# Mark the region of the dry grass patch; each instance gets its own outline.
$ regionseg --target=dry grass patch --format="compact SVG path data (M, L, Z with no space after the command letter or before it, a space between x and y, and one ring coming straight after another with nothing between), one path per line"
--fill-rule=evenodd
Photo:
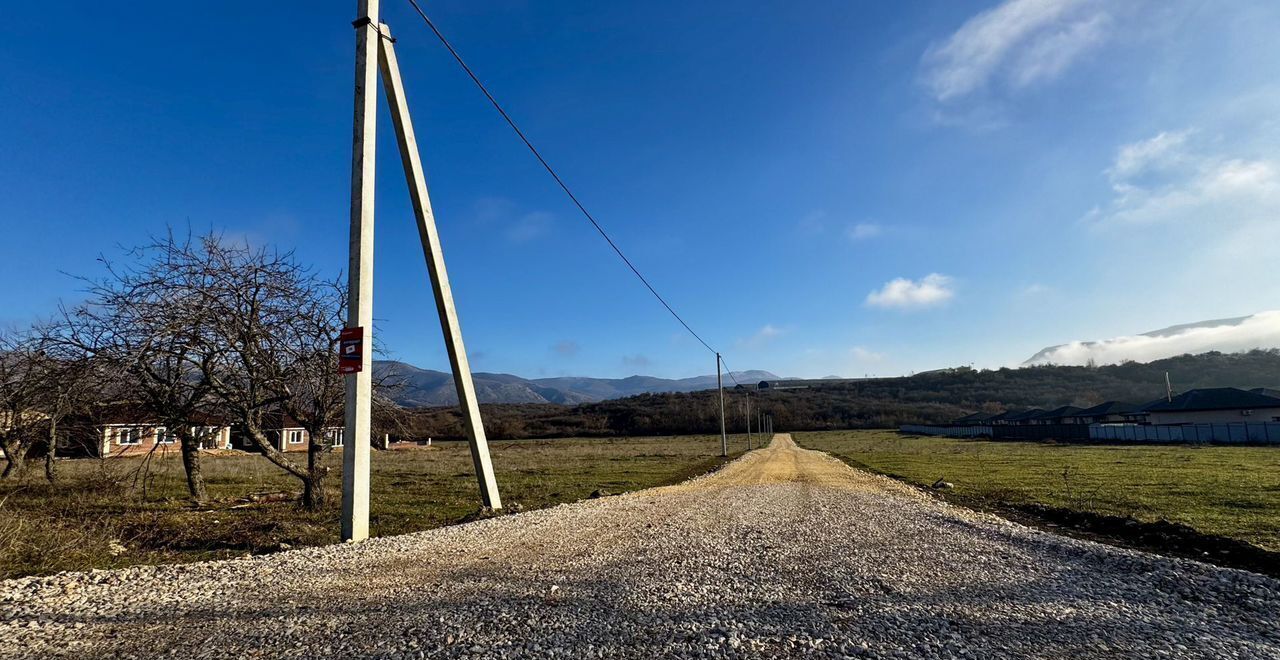
M153 457L148 465L138 458L61 460L61 482L49 485L37 469L22 483L0 483L0 578L137 564L221 558L337 541L342 458L336 453L325 458L333 470L328 480L330 508L311 514L295 505L299 485L260 456L244 454L210 455L202 463L212 502L196 509L187 502L181 463L175 452ZM528 510L586 498L596 490L618 493L675 483L719 467L719 436L681 436L677 437L503 441L490 444L506 510ZM401 534L464 521L477 516L479 497L467 444L443 441L429 448L373 453L372 471L371 523L373 535ZM744 438L733 438L737 453L746 448Z

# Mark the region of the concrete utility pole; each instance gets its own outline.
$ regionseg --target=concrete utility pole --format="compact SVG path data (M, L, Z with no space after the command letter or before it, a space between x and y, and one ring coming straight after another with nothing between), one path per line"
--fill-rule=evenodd
M364 348L373 346L372 319L375 154L376 136L376 98L378 47L377 27L379 0L359 0L356 28L356 65L349 250L348 315L346 328L363 328L363 343L360 370L346 376L341 538L358 542L368 537L372 352Z
M342 540L359 541L368 537L372 343L372 300L376 123L376 85L381 72L440 320L469 439L483 504L494 509L502 508L440 244L389 28L378 21L378 0L358 0L356 68L349 277L349 314L347 328L362 328L361 367L346 377L342 531Z
M745 420L747 429L748 451L752 450L752 437L750 407L750 396L748 391L745 400Z
M399 149L426 262L458 397L463 414L483 506L498 510L502 506L481 417L476 393L463 340L426 184L425 177L389 28L383 23L380 44L380 62L384 87L397 136Z
M716 353L717 369L717 384L719 393L720 413L720 421L722 440L722 457L728 457L728 449L726 428L723 386L721 372L721 357L719 353Z

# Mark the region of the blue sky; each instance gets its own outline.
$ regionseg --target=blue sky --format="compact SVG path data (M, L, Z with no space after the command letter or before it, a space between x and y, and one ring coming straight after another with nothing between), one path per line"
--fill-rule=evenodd
M800 376L894 374L958 364L1014 365L1047 344L1132 334L1173 324L1280 308L1280 47L1280 5L1270 1L1186 2L1068 0L752 3L449 2L427 2L426 9L637 265L735 369L758 368ZM11 9L0 28L0 215L8 239L0 248L0 278L7 283L0 323L25 323L80 295L72 274L94 275L97 257L176 225L290 247L326 273L346 266L354 1L293 3L131 3L130 8L75 2ZM709 373L715 363L656 303L587 225L401 0L384 0L383 16L394 33L473 367L528 376ZM426 367L447 367L385 104L380 124L375 312L380 338L395 357Z

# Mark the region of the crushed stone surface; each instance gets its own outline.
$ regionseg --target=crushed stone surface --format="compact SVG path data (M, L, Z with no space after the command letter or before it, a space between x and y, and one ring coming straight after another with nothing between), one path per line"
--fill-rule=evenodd
M1280 582L1260 575L1057 536L937 501L908 486L850 468L826 454L799 448L783 433L768 447L748 454L718 472L682 484L358 544L310 548L247 559L65 574L0 582L0 658L636 658L1280 658Z

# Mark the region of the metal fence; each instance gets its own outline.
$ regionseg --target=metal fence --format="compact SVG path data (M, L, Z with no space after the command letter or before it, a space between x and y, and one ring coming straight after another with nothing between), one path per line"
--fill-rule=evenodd
M921 435L955 437L991 437L993 428L989 426L938 426L916 425L904 425L899 428L901 432Z
M1047 440L1080 441L1090 439L1088 427L1083 424L1031 424L1027 425L999 425L991 427L993 439L1006 440Z
M1139 442L1149 442L1239 444L1280 444L1280 423L1242 423L1211 423L1176 425L1096 424L1089 426L1089 438L1095 440Z
M1176 425L1103 424L1079 425L936 426L920 425L904 425L899 428L902 433L960 438L985 437L1008 440L1051 440L1110 442L1280 445L1280 423L1242 423L1211 423Z

